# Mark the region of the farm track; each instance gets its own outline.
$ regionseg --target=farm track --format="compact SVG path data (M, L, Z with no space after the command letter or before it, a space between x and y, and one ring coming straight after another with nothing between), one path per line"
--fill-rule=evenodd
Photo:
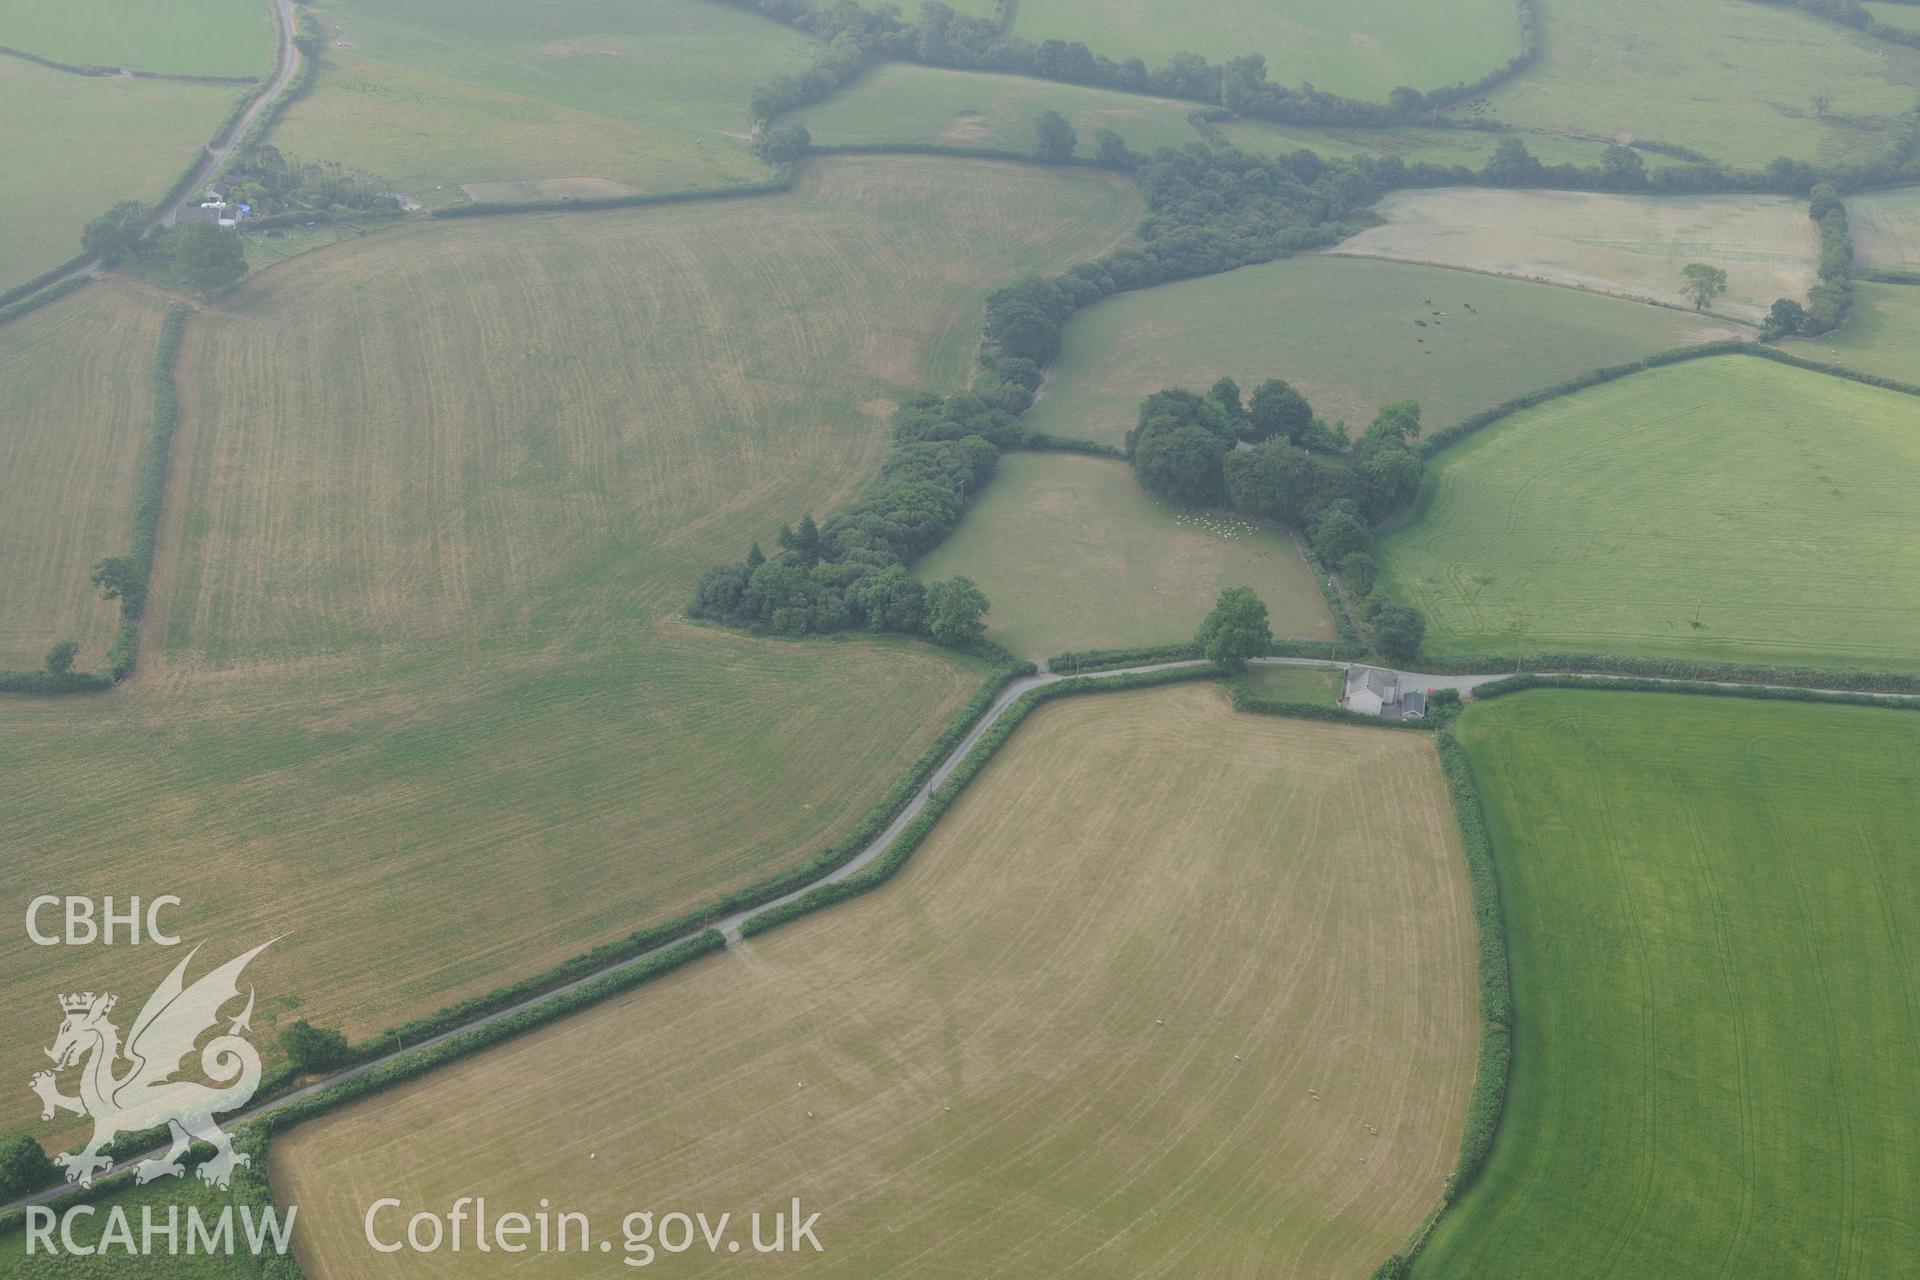
M812 882L766 904L730 915L707 927L721 931L731 947L740 941L740 927L747 919L793 901L821 887L845 880L870 866L924 809L934 793L1022 694L1066 680L1098 681L1122 676L1205 667L1204 660L1186 660L1069 676L1046 672L1018 679L1007 686L965 738L953 749L890 825L850 861ZM544 1005L627 968L656 959L684 940L680 938L603 968L564 985L369 1062L329 1075L279 1098L231 1116L228 1127L237 1126L449 1040ZM1514 674L1510 672L1466 675L1396 672L1401 683L1470 690ZM1264 665L1349 668L1358 664L1307 658L1268 657L1253 660ZM71 1190L65 1184L0 1206L0 1212L49 1201ZM125 1159L100 1176L104 1179L117 1176L162 1150L157 1148ZM1712 683L1728 688L1747 687L1734 682L1656 681L1669 684ZM1920 700L1920 695L1887 694L1882 696L1908 701ZM1805 687L1764 685L1769 689L1799 689ZM1845 692L1812 689L1808 692ZM1578 674L1541 672L1545 675Z

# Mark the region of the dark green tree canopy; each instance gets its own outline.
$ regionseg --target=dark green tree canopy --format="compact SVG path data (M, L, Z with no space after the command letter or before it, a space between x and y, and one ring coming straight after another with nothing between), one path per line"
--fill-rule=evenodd
M978 639L985 631L984 618L989 608L989 601L973 581L964 576L957 576L932 583L925 588L926 633L939 643L951 646L962 646Z
M54 676L64 676L71 671L79 651L78 641L65 639L55 643L45 655L45 669Z
M1065 161L1073 155L1078 143L1077 133L1064 115L1053 109L1042 113L1036 121L1035 128L1036 136L1035 155L1038 159L1056 163Z
M208 222L195 222L177 230L174 240L174 263L195 293L213 293L230 286L242 278L247 270L244 251L237 233Z
M1376 648L1389 660L1402 667L1417 659L1424 641L1426 624L1423 614L1411 606L1400 604L1383 604L1374 611L1372 619L1373 637Z
M1205 656L1223 670L1237 674L1245 671L1248 659L1264 654L1271 649L1273 642L1266 606L1249 587L1232 587L1221 592L1213 609L1201 626L1196 638Z

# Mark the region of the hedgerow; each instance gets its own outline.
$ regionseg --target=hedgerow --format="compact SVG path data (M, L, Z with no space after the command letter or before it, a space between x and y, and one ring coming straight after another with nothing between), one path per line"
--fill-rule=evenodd
M1011 663L995 671L957 712L921 756L851 831L808 859L777 874L713 900L676 917L574 957L540 973L439 1010L353 1045L350 1060L361 1062L381 1057L406 1044L439 1035L466 1023L535 998L626 959L639 956L735 914L778 899L838 869L877 839L905 808L945 759L965 739L1011 681L1035 673L1031 663Z
M1788 686L1845 691L1920 694L1920 674L1697 661L1684 659L1603 654L1557 653L1531 653L1520 655L1466 655L1423 659L1423 666L1436 673L1472 674L1506 670L1643 677L1661 680L1722 681L1739 684Z
M1475 1083L1469 1101L1460 1154L1443 1196L1447 1204L1455 1203L1480 1172L1491 1149L1503 1110L1510 1065L1514 1019L1510 966L1497 869L1485 818L1466 753L1450 730L1441 730L1434 739L1458 823L1467 862L1476 928L1481 1009L1484 1025Z
M1079 438L1063 437L1033 430L1023 430L1018 439L1018 448L1030 451L1057 451L1081 453L1124 460L1126 455L1122 449L1109 443Z
M432 218L445 219L540 212L583 212L763 196L783 193L791 189L793 176L790 168L767 181L720 188L708 188L674 192L520 202L490 202L478 201L435 209L428 215Z
M1892 697L1865 693L1684 680L1653 680L1645 678L1522 673L1476 687L1472 695L1478 701L1541 688L1686 694L1878 707L1899 710L1920 711L1920 697Z
M1031 689L1012 702L929 798L924 807L876 860L853 875L821 886L744 921L739 931L743 937L759 935L787 922L878 888L900 870L947 810L1030 713L1044 702L1084 693L1143 688L1194 681L1219 679L1221 673L1209 664L1199 666L1113 676L1069 679Z
M1805 357L1771 346L1741 339L1726 339L1665 350L1628 363L1599 368L1508 400L1474 414L1421 440L1417 449L1427 459L1488 426L1515 413L1588 388L1656 368L1696 359L1730 355L1750 356L1920 397L1920 385L1872 374Z

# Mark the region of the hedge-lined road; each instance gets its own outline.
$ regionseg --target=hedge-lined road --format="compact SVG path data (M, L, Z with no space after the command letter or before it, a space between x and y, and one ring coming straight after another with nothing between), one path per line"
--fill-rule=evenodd
M274 75L249 106L233 123L225 136L210 147L207 155L185 188L183 195L160 214L154 225L174 225L187 201L192 200L223 170L251 126L287 86L295 72L297 61L293 40L298 29L292 0L273 0L276 21L279 29L278 60Z
M176 224L181 210L189 200L197 201L199 194L223 171L250 127L290 82L297 65L293 39L297 29L293 0L272 0L279 32L278 62L274 74L246 109L237 117L224 136L209 145L205 156L182 189L182 195L152 217L146 230ZM79 277L98 277L106 270L100 260L94 258L44 287L51 288Z
M740 941L740 927L747 919L857 874L880 856L924 809L929 799L1017 699L1032 690L1066 680L1092 681L1129 675L1205 666L1204 660L1192 659L1070 675L1045 672L1010 681L968 734L951 751L888 827L849 861L800 888L761 905L737 912L707 927L719 930L731 945ZM228 1129L289 1103L315 1095L403 1057L540 1006L629 967L655 959L686 940L684 936L622 960L526 1000L362 1064L337 1072L261 1105L228 1117ZM1431 688L1456 688L1465 692L1515 674L1448 675L1394 671L1402 685ZM1252 659L1255 664L1346 668L1369 665L1309 658L1268 657ZM0 1212L51 1200L73 1189L62 1184L0 1206ZM125 1172L140 1160L159 1157L165 1148L160 1147L118 1163L101 1175L99 1181ZM1728 687L1745 687L1736 682L1699 682L1659 679L1660 684L1715 683ZM1887 698L1920 699L1920 695L1881 694ZM1806 690L1823 693L1846 693L1838 690ZM1802 688L1798 686L1760 686L1770 688Z

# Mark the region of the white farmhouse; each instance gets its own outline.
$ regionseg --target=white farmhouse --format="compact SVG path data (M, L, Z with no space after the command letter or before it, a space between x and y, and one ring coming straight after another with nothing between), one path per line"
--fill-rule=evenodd
M1381 715L1398 700L1397 678L1394 673L1374 668L1355 669L1349 679L1347 695L1347 709L1361 714Z

